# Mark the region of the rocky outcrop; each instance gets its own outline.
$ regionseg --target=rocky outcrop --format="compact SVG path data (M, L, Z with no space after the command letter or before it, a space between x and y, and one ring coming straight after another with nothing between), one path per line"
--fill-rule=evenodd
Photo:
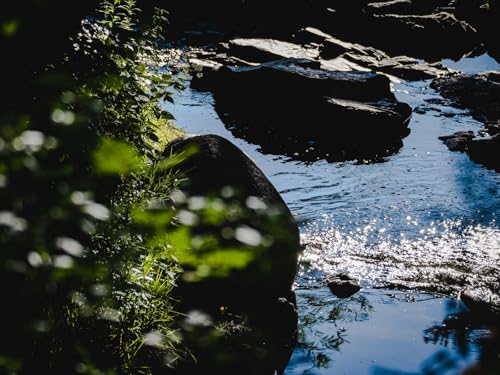
M452 14L443 12L433 14L417 15L407 15L391 14L375 15L370 18L369 25L366 31L369 39L374 45L393 53L422 57L429 59L437 59L445 57L459 58L475 47L479 42L475 29L466 22L459 20ZM388 34L393 37L387 38Z
M319 51L315 48L311 48L284 41L274 39L254 38L239 38L230 40L228 43L222 43L222 50L227 52L227 56L236 57L249 62L257 63L261 63L284 58L305 59L315 60L319 55Z
M499 46L500 25L498 21L500 15L498 1L489 0L392 0L376 2L354 2L357 6L348 7L332 5L336 12L330 12L330 20L326 23L332 25L330 31L369 44L374 44L378 47L395 54L406 54L416 57L438 59L444 57L459 58L478 49L486 50L498 58ZM354 22L362 27L348 29Z
M432 82L431 86L440 92L442 96L451 100L457 107L469 109L473 117L479 121L483 122L485 126L485 133L490 135L490 137L481 137L469 139L464 143L464 139L460 137L454 140L447 140L452 143L452 148L461 151L466 150L472 160L493 169L500 171L500 75L500 71L494 71L473 75L466 75L437 79Z
M500 172L500 134L490 137L473 139L468 145L468 152L471 159L472 160L485 166L488 168L494 169L498 172Z
M214 70L206 67L214 65L205 64L201 75L195 75L192 82L195 87L209 88L215 93L216 109L227 126L237 136L260 145L264 152L283 154L303 160L315 160L322 157L331 160L374 159L389 155L397 151L402 145L401 139L409 133L407 126L411 111L409 106L396 100L389 87L389 79L383 75L367 72L343 72L321 69L318 62L296 59L286 59L249 66L228 66L216 65Z
M439 64L427 64L410 57L392 57L374 48L343 41L310 26L295 34L293 42L266 38L237 38L221 43L211 52L193 53L190 62L193 73L192 88L215 92L216 108L222 120L235 136L259 145L263 152L282 154L305 161L312 161L321 158L333 161L357 159L377 159L397 152L402 145L401 139L408 134L407 122L411 112L408 106L397 102L390 91L389 80L376 72L384 73L391 79L402 78L410 80L417 80L447 76L454 73Z
M500 71L492 71L474 75L466 75L437 79L432 82L431 87L439 91L443 97L451 99L455 105L461 108L470 109L472 116L485 124L488 132L493 135L499 132L500 128Z
M484 43L488 52L498 60L500 61L500 44L499 40L500 36L500 2L497 0L455 0L454 5L454 13L456 17L467 22L477 29L482 42Z
M400 56L392 57L380 50L359 44L344 41L327 34L315 28L307 27L299 32L295 38L304 43L318 43L320 47L320 56L323 68L335 70L367 70L384 73L400 78L408 80L418 80L441 77L452 74L451 71L439 63L428 64L407 56Z
M358 6L351 6L347 8L341 5L332 5L330 10L325 11L322 26L328 33L361 43L371 45L393 55L404 55L431 60L437 60L448 57L457 59L478 47L483 39L476 29L465 20L457 17L453 1L446 0L414 1L406 0L394 0L377 2L353 2Z
M280 59L306 59L317 62L322 69L334 71L374 71L409 80L418 80L441 77L453 74L450 70L438 63L428 64L411 57L403 56L391 57L382 51L372 47L368 47L360 44L347 42L327 34L316 28L307 27L294 34L293 42L266 38L237 38L221 43L213 54L212 59L219 61L225 65L263 63Z
M436 13L440 11L453 11L450 0L389 0L391 1L371 2L364 7L362 11L368 14L384 15L387 14L410 15L423 15Z
M467 151L469 142L474 138L474 133L471 131L461 131L455 133L451 135L444 136L440 136L439 139L443 141L443 143L447 146L450 151Z
M476 137L472 131L461 131L450 135L438 137L448 148L451 151L467 152L471 160L483 165L488 168L493 169L500 172L500 134L488 137Z
M281 0L274 1L252 0L241 1L217 0L217 4L194 6L188 0L178 5L172 5L175 19L198 19L198 25L205 25L215 22L215 27L225 31L230 35L242 35L263 36L278 39L288 40L292 34L305 27L312 26L321 29L338 38L376 47L394 56L405 55L437 61L442 58L458 58L485 48L498 57L500 28L498 1L488 0L407 0L371 1L359 0L352 1L304 0L289 1Z
M226 139L213 135L178 138L169 144L163 155L167 157L173 155L177 163L175 167L181 193L175 193L173 197L180 221L184 217L197 217L197 224L190 237L199 239L199 246L193 240L188 251L196 253L202 264L187 263L180 257L185 272L174 290L174 298L179 300L175 310L183 313L179 324L182 328L183 342L195 355L197 362L184 361L175 372L189 374L200 370L220 373L267 374L282 371L287 362L295 343L297 326L297 317L294 294L291 290L296 271L298 254L300 247L298 227L282 198L262 172L244 153ZM220 272L225 264L242 254L250 255L249 261L224 273ZM203 211L203 207L211 196L217 203L207 212ZM208 238L209 242L202 245L202 238ZM203 259L212 260L203 264Z
M484 123L485 129L480 133L490 136L473 138L467 139L465 143L463 137L447 140L452 146L452 150L466 151L472 160L496 171L500 171L500 71L493 71L474 75L463 75L456 77L450 77L437 79L432 82L431 86L440 92L442 96L450 100L459 108L469 109L472 116L479 121Z

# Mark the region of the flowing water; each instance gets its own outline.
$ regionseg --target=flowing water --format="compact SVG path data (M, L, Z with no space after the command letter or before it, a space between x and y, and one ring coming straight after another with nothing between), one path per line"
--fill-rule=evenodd
M399 153L380 163L370 164L349 162L331 163L321 160L306 164L282 156L262 154L257 146L235 137L225 128L214 109L212 95L187 89L177 95L175 106L167 108L176 116L178 125L189 133L203 134L212 133L228 138L250 156L269 178L284 198L300 225L302 240L305 245L295 286L298 300L300 332L299 341L286 371L287 375L310 374L362 374L455 373L474 363L480 355L478 339L487 333L483 328L468 326L453 330L442 329L444 319L458 316L465 306L455 298L463 290L480 290L490 298L499 299L500 289L500 175L469 160L467 154L450 152L437 137L462 130L478 131L483 127L464 111L452 107L428 86L431 81L393 83L398 100L409 103L414 110L410 125L411 131ZM325 275L342 271L361 280L362 292L344 300L336 298L322 282ZM493 59L485 55L472 59L464 59L458 62L444 61L451 68L472 73L500 67Z

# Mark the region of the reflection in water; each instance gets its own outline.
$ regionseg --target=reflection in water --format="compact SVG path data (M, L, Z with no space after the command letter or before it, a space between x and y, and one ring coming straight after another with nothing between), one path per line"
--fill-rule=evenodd
M285 375L314 374L425 374L455 374L475 365L485 351L481 349L482 342L489 332L481 319L471 319L471 315L460 301L417 292L390 292L386 290L367 289L347 299L338 299L332 296L326 288L316 285L312 287L298 287L296 293L300 297L299 310L299 343L295 350ZM488 343L490 349L493 343Z

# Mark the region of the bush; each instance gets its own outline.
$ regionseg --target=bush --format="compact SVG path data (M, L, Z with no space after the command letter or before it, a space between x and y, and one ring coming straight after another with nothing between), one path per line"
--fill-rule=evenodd
M167 244L150 245L144 235L149 227L163 224L161 217L145 225L133 225L131 214L157 199L163 199L175 183L167 172L162 189L150 190L151 179L160 168L151 162L161 144L157 129L173 138L179 131L164 131L171 116L158 108L158 100L170 97L170 89L181 87L170 74L154 64L159 57L157 43L165 17L164 11L156 10L149 25L140 19L134 0L105 0L94 13L83 0L65 17L57 17L56 8L65 7L58 2L23 1L12 7L2 5L0 37L10 51L2 50L2 56L6 57L4 74L13 94L0 114L0 247L0 279L5 300L3 309L4 325L0 348L0 369L8 374L51 373L143 373L172 362L178 355L179 339L172 330L173 311L169 295L180 268L170 260L170 250ZM30 55L29 37L45 45L36 44L31 52L49 52Z

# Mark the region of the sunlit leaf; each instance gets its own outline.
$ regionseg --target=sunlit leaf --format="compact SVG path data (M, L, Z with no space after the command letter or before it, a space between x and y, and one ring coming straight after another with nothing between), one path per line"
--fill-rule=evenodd
M2 32L3 36L7 37L8 38L12 37L16 34L19 29L20 23L18 19L9 19L11 20L4 21L1 27Z
M141 168L142 165L140 157L133 147L124 142L114 140L105 136L101 141L94 153L94 167L99 174L108 175L122 175L133 172Z

